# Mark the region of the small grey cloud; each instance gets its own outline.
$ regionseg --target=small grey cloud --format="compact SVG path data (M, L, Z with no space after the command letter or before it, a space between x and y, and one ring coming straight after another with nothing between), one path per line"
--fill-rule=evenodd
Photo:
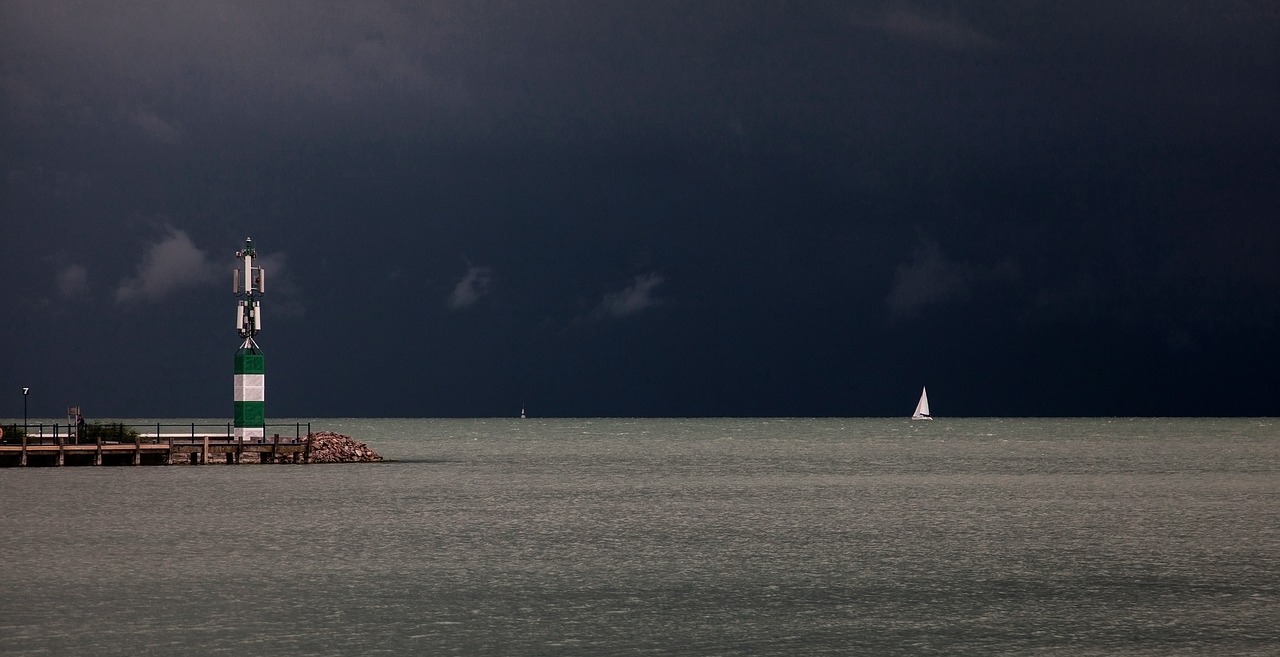
M293 282L287 267L287 256L286 252L272 251L255 258L255 264L263 269L266 279L264 290L264 305L271 317L298 319L305 316L306 309L297 286ZM215 270L215 276L221 274Z
M1194 352L1197 347L1195 337L1188 330L1178 327L1169 329L1166 334L1165 343L1169 351L1176 353L1187 353Z
M466 308L473 305L482 297L488 293L492 282L493 272L491 268L480 266L471 266L465 275L455 286L449 300L450 307L456 309Z
M129 121L146 135L156 141L168 144L177 144L181 138L181 129L173 123L162 118L153 112L145 110L140 110L135 112L129 117Z
M954 12L946 16L906 7L889 7L881 14L853 19L855 24L873 28L900 38L955 50L986 50L997 46L996 40L976 29Z
M64 298L68 298L82 295L88 292L87 271L85 267L78 265L69 265L59 272L57 279L57 284L59 292Z
M637 275L634 279L633 284L618 292L606 294L600 309L607 316L618 318L633 315L660 304L660 300L654 297L654 291L665 279L659 274L654 272L646 275Z
M990 264L977 264L954 261L944 254L936 241L922 235L910 261L899 265L895 268L892 285L886 300L890 313L890 321L912 319L931 307L952 304L962 304L969 301L975 290L981 290L985 294L1003 286L1016 285L1020 276L1019 269L1015 262L1007 260Z
M973 270L969 266L952 262L945 257L935 241L923 238L914 253L911 262L899 265L895 269L892 286L887 298L892 317L898 319L916 316L921 310L929 306L962 301L968 298L970 285L973 278Z
M115 298L118 304L142 301L153 302L158 301L179 290L209 284L214 280L215 273L204 252L195 246L185 232L170 228L168 236L150 247L138 268L136 276L123 280L116 291Z

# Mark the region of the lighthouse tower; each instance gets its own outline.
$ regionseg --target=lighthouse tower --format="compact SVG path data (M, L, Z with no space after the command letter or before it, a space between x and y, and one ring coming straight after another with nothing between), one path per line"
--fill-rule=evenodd
M234 254L241 262L233 271L233 291L236 296L243 296L237 304L237 330L243 341L235 356L234 379L234 437L241 442L263 442L265 434L265 382L264 355L253 338L261 329L261 311L259 297L264 293L265 271L254 264L256 253L251 240L246 238L244 249Z

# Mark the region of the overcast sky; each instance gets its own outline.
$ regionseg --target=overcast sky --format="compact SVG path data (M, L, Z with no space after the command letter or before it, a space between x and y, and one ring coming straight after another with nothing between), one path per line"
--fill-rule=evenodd
M1140 2L720 1L88 2L0 0L0 275L0 417L22 417L21 386L31 386L30 415L52 417L76 403L93 417L231 417L235 251L251 236L268 270L264 317L268 417L427 416L531 416L908 415L926 384L935 415L1279 415L1280 216L1280 11L1273 2L1237 0Z

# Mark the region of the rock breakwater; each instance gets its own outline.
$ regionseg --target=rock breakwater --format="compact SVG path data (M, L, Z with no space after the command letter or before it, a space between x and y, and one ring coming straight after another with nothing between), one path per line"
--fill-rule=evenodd
M383 458L364 443L360 442L349 436L332 432L323 431L312 433L303 439L304 444L308 444L309 463L317 463L381 462Z

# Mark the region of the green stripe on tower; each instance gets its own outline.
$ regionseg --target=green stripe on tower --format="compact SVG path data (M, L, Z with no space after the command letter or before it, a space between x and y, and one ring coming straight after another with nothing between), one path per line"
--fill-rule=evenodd
M260 439L264 437L265 421L265 366L263 353L253 345L240 348L235 355L234 396L234 434L236 438L253 439Z
M235 361L235 374L264 374L264 356L260 350L248 348L242 348L236 352Z
M234 426L242 428L249 427L260 427L264 426L265 419L264 414L264 406L263 402L245 402L235 401L234 422Z

